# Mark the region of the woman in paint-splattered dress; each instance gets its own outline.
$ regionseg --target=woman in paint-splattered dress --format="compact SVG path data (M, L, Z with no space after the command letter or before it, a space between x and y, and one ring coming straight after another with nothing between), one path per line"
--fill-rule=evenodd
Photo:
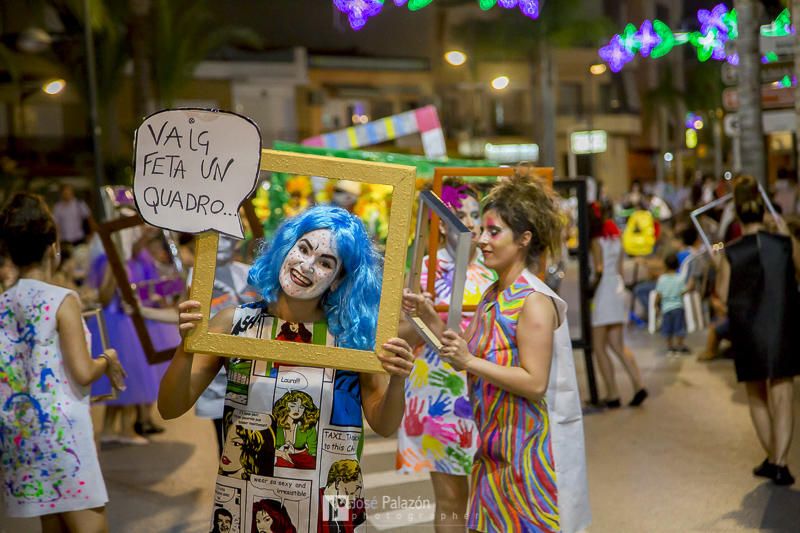
M514 178L495 187L485 200L479 244L487 267L495 269L499 280L486 291L466 332L444 331L444 325L428 299L407 292L404 298L404 310L418 314L444 342L440 356L458 370L466 370L475 420L481 437L471 475L467 528L482 532L576 532L586 527L590 521L581 410L566 316L566 303L528 270L544 251L559 251L561 219L550 193L539 183Z
M0 241L19 272L19 279L0 296L0 464L6 515L14 517L41 517L42 531L107 531L104 506L108 499L97 457L89 408L89 385L107 373L115 386L122 389L124 373L113 349L92 360L89 351L88 333L82 321L80 303L75 292L49 284L59 256L55 223L41 198L28 194L17 194L0 216Z

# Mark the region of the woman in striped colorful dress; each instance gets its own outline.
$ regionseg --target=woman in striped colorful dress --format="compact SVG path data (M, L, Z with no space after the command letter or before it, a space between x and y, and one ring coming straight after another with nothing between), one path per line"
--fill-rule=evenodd
M497 185L486 198L479 243L487 266L497 271L498 279L484 294L474 318L464 335L445 329L428 299L407 293L403 303L407 311L417 313L444 340L441 357L457 369L467 371L474 417L482 440L474 459L470 487L468 529L483 532L574 532L586 527L590 521L581 412L566 316L566 304L529 270L543 252L559 250L561 220L551 194L539 183L516 179Z

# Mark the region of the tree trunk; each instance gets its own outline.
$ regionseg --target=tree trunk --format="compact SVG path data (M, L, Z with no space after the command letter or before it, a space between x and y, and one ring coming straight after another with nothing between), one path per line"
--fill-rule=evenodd
M553 168L556 164L556 139L557 135L556 128L555 85L555 77L554 66L549 47L544 44L539 48L539 70L541 113L541 137L540 166Z
M154 111L151 77L152 71L151 67L148 32L151 9L151 0L129 0L130 17L129 28L132 52L133 74L134 111L137 119L141 120Z
M738 97L739 103L738 111L742 159L742 172L753 176L766 186L765 148L761 106L760 45L760 15L761 4L756 0L735 0L735 7L738 13L739 27L739 37L737 41L737 51L739 55Z

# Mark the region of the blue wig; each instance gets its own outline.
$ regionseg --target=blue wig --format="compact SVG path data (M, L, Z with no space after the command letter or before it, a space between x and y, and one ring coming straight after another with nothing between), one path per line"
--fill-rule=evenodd
M271 241L263 245L249 272L248 283L260 290L267 304L276 303L281 290L279 272L288 253L298 240L305 234L318 229L327 229L331 231L342 266L340 282L335 290L328 290L321 299L329 330L335 338L338 346L357 349L370 350L374 348L382 278L381 261L360 219L341 208L328 206L316 206L283 222L274 235Z

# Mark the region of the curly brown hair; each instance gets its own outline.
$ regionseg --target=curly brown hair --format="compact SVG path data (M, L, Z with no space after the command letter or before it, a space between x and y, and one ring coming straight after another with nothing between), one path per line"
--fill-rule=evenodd
M483 211L494 210L511 229L517 240L528 230L533 235L527 251L527 264L532 264L546 251L558 256L561 248L563 219L557 203L557 195L539 177L515 177L497 184L484 199Z

